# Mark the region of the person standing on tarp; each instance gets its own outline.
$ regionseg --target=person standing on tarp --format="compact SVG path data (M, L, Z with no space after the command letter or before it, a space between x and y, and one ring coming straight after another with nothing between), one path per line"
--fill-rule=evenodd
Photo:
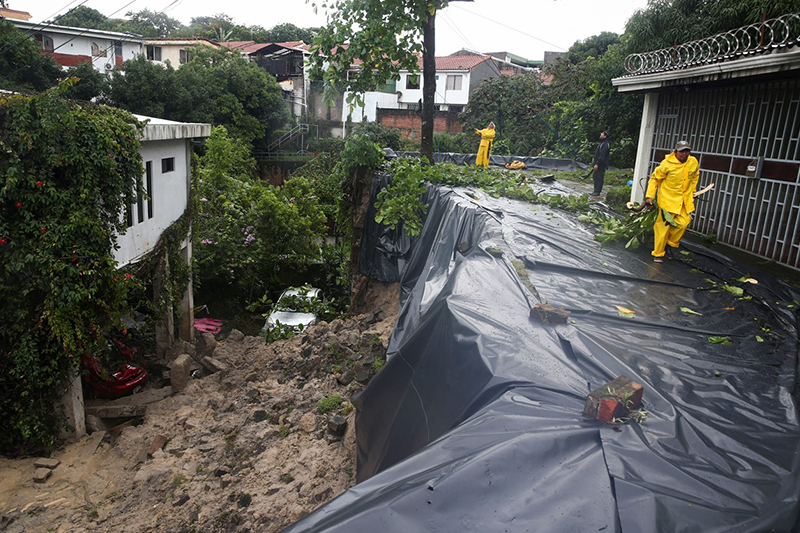
M655 246L651 254L656 262L661 262L664 256L672 257L672 251L677 248L691 220L690 214L694 211L694 195L699 178L699 162L692 154L688 141L682 140L676 143L675 150L666 156L651 176L645 196L645 204L653 205L653 199L658 193L657 204L659 211L654 227Z
M491 121L487 128L482 130L474 129L475 133L481 135L481 140L475 165L483 165L484 169L488 167L493 142L496 132L494 123Z
M592 196L599 199L604 183L604 178L605 172L609 165L610 156L609 133L607 129L600 132L600 142L597 147L594 156L593 177L594 187Z

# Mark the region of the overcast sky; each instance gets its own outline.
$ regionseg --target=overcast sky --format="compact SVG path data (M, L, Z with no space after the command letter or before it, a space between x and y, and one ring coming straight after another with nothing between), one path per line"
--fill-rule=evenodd
M622 33L627 19L638 9L646 7L647 0L476 0L453 2L437 16L436 55L447 55L463 48L484 52L506 51L536 61L543 58L544 51L565 51L576 41L607 31ZM81 4L93 8L110 17L124 18L125 13L145 9L162 11L188 25L192 17L225 13L237 23L247 26L258 25L268 29L283 23L291 23L300 27L320 26L326 24L323 12L316 14L305 0L229 0L222 2L210 0L47 0L9 0L9 8L31 12L33 22L49 19Z

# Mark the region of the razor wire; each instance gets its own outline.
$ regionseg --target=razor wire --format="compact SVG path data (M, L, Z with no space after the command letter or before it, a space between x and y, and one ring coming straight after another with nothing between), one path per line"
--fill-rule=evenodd
M654 73L712 64L770 52L781 49L800 45L800 13L786 15L721 33L702 39L651 52L631 54L625 60L625 69L631 75Z

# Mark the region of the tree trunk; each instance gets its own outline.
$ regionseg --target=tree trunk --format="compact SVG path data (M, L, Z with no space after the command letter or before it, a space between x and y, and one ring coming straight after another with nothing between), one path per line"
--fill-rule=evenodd
M427 158L430 163L434 165L433 154L434 105L436 86L435 43L435 14L429 14L424 26L423 45L423 93L421 123L421 150L422 156Z

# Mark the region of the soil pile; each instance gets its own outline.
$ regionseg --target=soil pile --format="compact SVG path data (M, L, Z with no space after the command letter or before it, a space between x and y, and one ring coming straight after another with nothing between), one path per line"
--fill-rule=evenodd
M373 302L384 306L365 314L313 326L297 337L265 345L263 338L245 336L236 330L217 344L212 355L225 369L191 381L184 390L149 405L140 423L109 432L98 431L52 454L60 463L43 483L34 482L35 458L0 459L0 528L1 532L46 531L68 532L89 531L121 533L151 531L279 531L355 484L355 414L348 400L362 388L380 368L397 315L396 284Z

